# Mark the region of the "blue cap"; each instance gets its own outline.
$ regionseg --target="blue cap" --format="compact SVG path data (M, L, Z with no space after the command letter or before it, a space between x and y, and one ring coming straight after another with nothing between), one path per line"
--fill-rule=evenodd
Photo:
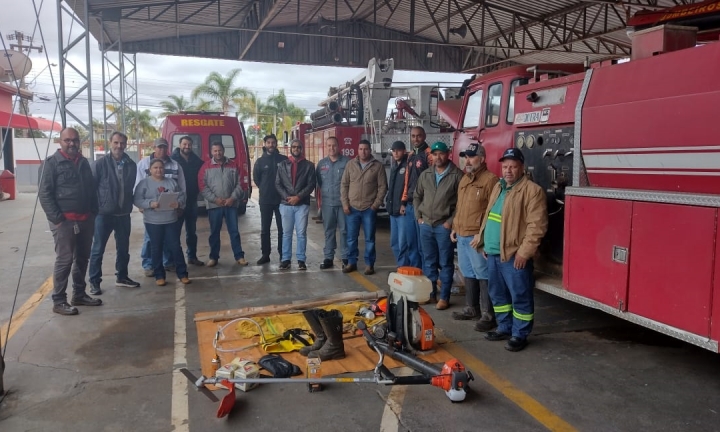
M522 153L519 149L515 148L509 148L504 152L502 156L499 160L501 162L506 159L510 159L518 161L524 164L524 157Z
M438 142L433 143L431 147L431 152L440 151L447 153L449 152L447 145L443 142L438 141Z

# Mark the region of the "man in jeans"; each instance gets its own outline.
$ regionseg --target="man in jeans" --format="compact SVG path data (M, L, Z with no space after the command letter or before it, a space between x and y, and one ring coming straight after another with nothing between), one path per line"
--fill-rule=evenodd
M423 257L422 250L422 243L420 240L420 228L415 215L416 206L413 200L414 193L420 174L433 164L432 155L430 151L430 146L425 142L426 134L424 129L419 126L411 127L410 136L410 142L412 146L408 155L403 194L402 201L405 207L405 215L412 220L412 224L405 224L399 228L404 231L404 236L408 244L409 250L415 250L418 252L412 256L410 265L421 269Z
M318 162L316 170L317 190L316 196L321 200L321 212L325 236L324 251L324 260L320 265L320 269L329 269L334 267L335 252L337 245L336 230L340 230L340 242L339 249L343 266L347 265L347 236L345 215L343 211L340 196L340 187L342 177L349 159L340 153L337 137L328 137L325 142L327 156Z
M149 176L150 162L154 159L160 159L165 162L164 169L165 177L175 180L183 193L187 193L186 186L186 179L182 168L180 164L169 156L168 151L169 145L166 139L162 138L157 138L154 142L154 152L148 156L139 161L137 165L137 174L135 184L135 188L145 178ZM154 277L154 271L152 267L150 240L148 233L145 232L141 254L141 261L144 273L146 277ZM171 252L166 248L163 253L163 261L166 271L175 271Z
M487 207L490 194L498 180L497 176L488 170L485 161L485 149L477 143L472 143L459 156L466 158L465 173L459 185L457 206L453 221L451 237L452 241L457 243L457 252L460 270L464 278L465 286L466 306L462 311L451 313L454 320L476 320L475 331L488 331L493 329L495 325L495 318L488 290L488 274L486 258L470 244L479 230L483 216Z
M315 169L314 164L304 158L302 143L296 139L291 142L291 155L288 159L278 164L275 185L281 200L280 206L283 228L282 260L279 270L289 270L291 265L293 228L296 232L297 238L297 245L296 254L299 270L306 270L306 258L307 230L310 200L310 196L316 185L315 178Z
M369 275L375 274L374 265L376 257L375 244L376 222L376 214L383 202L387 191L387 178L384 166L372 156L369 140L361 140L358 145L358 157L348 162L341 181L341 200L344 212L346 216L347 232L348 263L343 269L343 273L349 273L357 270L357 262L359 253L358 242L359 232L361 223L364 231L365 249L364 257L366 266L364 274Z
M211 148L212 158L204 163L198 175L198 181L200 192L205 200L208 213L211 232L209 239L210 249L209 260L206 265L210 267L217 266L221 244L220 239L220 233L224 219L226 223L234 258L238 265L244 266L248 265L241 246L241 240L238 228L238 208L247 193L242 189L239 176L240 170L236 162L225 157L223 144L219 142L213 142Z
M496 316L497 330L486 332L485 339L491 341L508 340L504 349L515 352L523 349L528 345L527 338L533 329L534 315L534 297L533 258L547 230L548 220L546 196L544 190L525 176L524 167L524 156L518 148L508 148L500 158L502 174L502 179L495 186L491 194L479 233L473 241L473 246L482 247L488 261L489 279L489 292Z
M95 216L98 212L98 200L95 182L89 163L79 151L80 141L78 131L72 128L65 128L60 133L60 148L41 165L38 198L48 220L55 244L56 259L53 276L53 312L63 315L77 315L79 310L73 306L98 306L102 304L101 300L88 296L85 291L86 287L85 279L94 231ZM73 288L72 307L67 301L66 288L72 271Z
M129 241L131 229L131 219L130 215L133 209L133 190L137 168L136 164L125 152L127 145L127 136L120 132L114 132L110 138L110 154L92 163L91 167L97 188L97 192L99 204L99 212L95 219L94 235L89 266L90 294L95 295L103 294L100 285L102 281L102 260L110 234L114 232L116 248L116 286L127 287L140 287L139 283L134 281L128 277L129 250Z
M431 147L434 160L434 167L421 173L414 194L414 201L416 205L416 215L420 228L423 258L423 272L430 280L432 284L431 300L437 300L436 310L448 309L454 270L454 261L453 246L450 239L450 234L456 207L458 186L463 176L462 171L449 160L449 150L446 144L442 142L435 142ZM437 291L437 283L439 277L442 287L439 298Z
M273 217L275 217L278 239L277 251L282 261L282 249L283 227L279 206L281 201L280 196L275 187L275 182L277 174L277 165L288 159L285 155L279 154L277 150L277 138L272 134L264 137L263 155L255 162L253 170L253 179L259 190L259 204L261 219L261 258L257 261L257 265L262 265L270 262L271 244L271 235L270 230Z
M420 261L418 248L414 246L418 242L415 228L416 222L412 214L406 214L406 202L401 199L405 188L405 181L407 170L407 158L406 147L403 141L395 141L391 146L392 158L386 206L390 219L390 240L391 248L395 257L397 267L410 266L418 266Z
M202 159L193 152L193 139L189 136L183 136L179 142L179 147L173 151L171 158L180 165L186 179L186 204L184 210L178 217L178 231L181 231L183 223L185 226L187 263L202 267L204 263L197 258L197 244L196 225L198 214L198 203L199 189L197 181L199 171L203 164Z

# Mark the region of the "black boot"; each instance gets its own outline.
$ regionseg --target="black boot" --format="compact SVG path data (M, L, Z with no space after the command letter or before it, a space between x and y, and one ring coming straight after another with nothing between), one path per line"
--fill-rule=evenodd
M311 346L300 348L299 353L304 356L308 356L311 351L319 350L325 343L327 339L323 328L318 319L318 313L322 311L321 309L312 309L302 312L305 318L309 324L314 334L314 342Z
M488 284L487 280L482 279L478 281L479 283L480 314L480 318L476 323L475 330L483 332L491 330L497 327L493 306L489 295Z
M343 317L341 312L337 310L319 311L318 318L321 325L327 338L326 342L320 349L309 353L307 357L314 358L318 358L322 361L345 358L343 335Z
M465 277L465 288L466 306L459 312L452 312L452 318L456 320L471 320L480 318L480 291L479 280L474 278Z

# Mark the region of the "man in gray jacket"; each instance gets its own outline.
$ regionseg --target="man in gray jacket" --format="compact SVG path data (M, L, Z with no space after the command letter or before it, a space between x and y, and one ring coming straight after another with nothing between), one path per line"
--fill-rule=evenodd
M211 146L212 158L204 163L198 174L198 182L201 194L206 202L211 232L209 239L210 251L207 267L213 267L217 265L219 259L220 245L220 233L224 219L227 226L234 258L238 265L244 266L248 265L242 246L238 226L238 208L240 204L246 197L246 192L242 189L239 177L240 170L236 161L224 157L224 145L220 142L213 142Z
M136 163L124 152L127 145L127 136L120 132L114 132L110 138L110 154L92 163L91 168L96 182L99 205L99 212L95 219L94 235L89 266L90 294L95 295L103 294L100 285L102 281L102 260L110 234L114 232L116 251L116 286L127 287L140 287L139 283L128 278L129 248L129 243L131 228L131 214L133 207L133 188L136 177Z
M449 160L449 150L446 144L442 142L436 142L431 147L434 160L434 167L429 168L420 174L414 194L415 212L420 228L422 246L424 273L430 280L432 284L431 299L437 300L436 310L448 309L454 270L454 262L453 245L450 237L453 219L457 203L457 196L459 184L463 176L463 172ZM437 296L437 287L438 275L442 286L439 300Z
M340 243L339 248L343 266L347 265L347 235L345 218L340 197L341 180L349 159L340 153L337 137L329 137L326 141L326 151L328 156L319 161L316 170L317 189L316 196L321 202L321 211L325 236L324 253L324 261L320 265L320 269L328 269L334 267L335 250L337 246L336 231L340 229Z

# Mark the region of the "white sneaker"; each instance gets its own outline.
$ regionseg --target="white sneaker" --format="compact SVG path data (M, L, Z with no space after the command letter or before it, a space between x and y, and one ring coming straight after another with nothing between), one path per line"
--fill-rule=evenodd
M217 260L211 259L206 263L206 267L215 267L217 264Z

